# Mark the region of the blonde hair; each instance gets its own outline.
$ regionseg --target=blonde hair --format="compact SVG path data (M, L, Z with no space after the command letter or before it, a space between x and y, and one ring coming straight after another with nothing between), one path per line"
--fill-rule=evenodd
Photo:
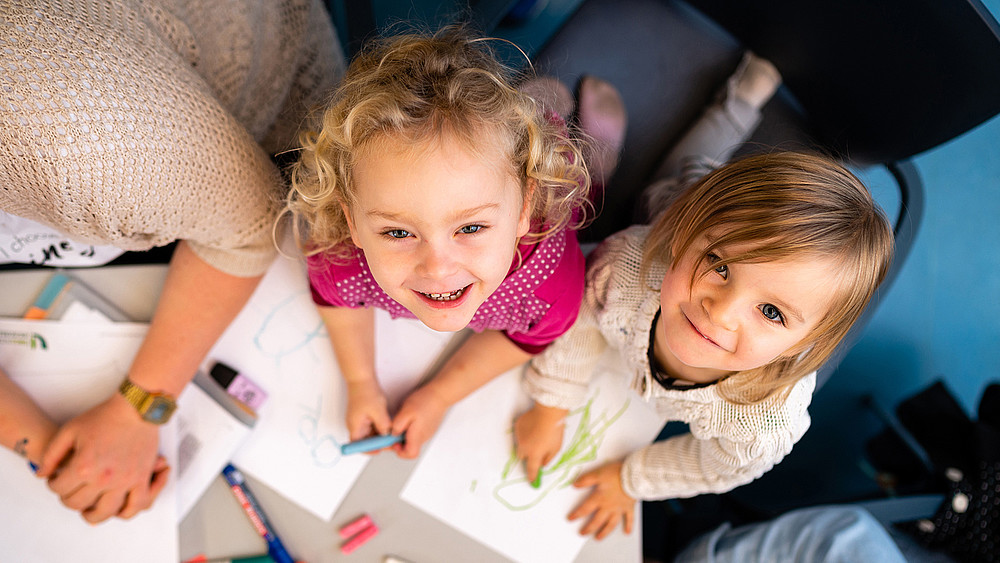
M454 135L457 141L474 152L500 151L510 165L510 173L520 181L522 198L531 198L532 238L539 240L565 227L581 228L584 214L575 212L589 208L590 181L578 148L562 123L545 117L535 101L513 87L514 72L499 62L486 39L472 37L463 26L449 26L434 34L405 34L384 39L369 46L355 57L344 80L323 113L319 130L303 133L300 158L291 170L291 188L285 209L293 216L293 231L300 247L308 254L327 252L334 258L345 258L352 250L348 225L342 204L350 211L356 203L354 169L367 150L377 150L386 139L420 145L444 134Z
M893 255L894 241L889 223L861 180L829 157L785 151L746 157L715 169L687 189L657 220L648 233L643 254L643 273L654 260L673 267L705 233L716 235L702 253L691 282L720 266L740 262L767 262L791 257L811 256L836 259L841 266L839 279L830 281L839 285L829 312L800 343L795 355L779 358L766 365L730 375L721 381L718 387L728 401L754 404L778 393L787 394L795 382L823 365L855 322L886 275ZM706 257L714 249L733 245L748 245L752 250L709 264Z

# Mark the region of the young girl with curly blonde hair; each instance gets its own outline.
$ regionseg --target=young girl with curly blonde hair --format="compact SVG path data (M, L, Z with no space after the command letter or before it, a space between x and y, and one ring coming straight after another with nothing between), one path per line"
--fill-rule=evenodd
M347 424L352 440L374 433L405 434L405 442L393 447L402 457L415 457L437 428L448 407L499 374L527 361L570 327L577 315L583 290L584 260L575 235L589 204L590 181L580 153L561 118L512 85L514 75L497 60L487 41L453 26L432 35L402 35L381 41L358 54L322 117L319 129L305 136L301 157L291 174L293 187L288 205L296 220L297 238L307 255L312 292L327 328L348 392ZM454 331L468 327L476 331L432 379L408 395L392 418L375 372L373 308L385 309L394 317L416 318L435 331Z

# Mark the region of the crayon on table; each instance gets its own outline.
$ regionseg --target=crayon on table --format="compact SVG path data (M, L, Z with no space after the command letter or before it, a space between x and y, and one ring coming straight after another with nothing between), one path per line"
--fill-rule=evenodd
M541 484L541 481L542 473L540 469L536 475L536 478L530 483L531 487L536 489L540 488Z
M295 563L295 561L289 554L267 519L256 499L250 491L241 472L229 463L221 472L257 531L266 541L270 557L277 563Z
M378 533L377 525L371 524L355 535L341 547L341 552L345 554L349 554L368 541Z
M367 452L383 448L404 441L404 434L394 435L388 434L363 439L341 445L341 454L344 455Z
M340 537L346 539L351 537L368 527L375 524L374 523L369 515L365 514L342 527L339 531Z

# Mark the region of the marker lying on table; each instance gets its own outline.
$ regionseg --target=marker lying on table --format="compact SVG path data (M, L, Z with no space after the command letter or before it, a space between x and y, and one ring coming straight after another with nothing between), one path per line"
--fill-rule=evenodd
M261 509L259 504L248 488L241 472L229 463L221 472L257 531L266 541L268 548L268 554L278 563L295 563L295 560L291 557L278 537Z
M372 451L387 447L400 442L404 440L405 432L404 434L394 435L389 434L371 437L351 442L341 446L341 455L347 455Z

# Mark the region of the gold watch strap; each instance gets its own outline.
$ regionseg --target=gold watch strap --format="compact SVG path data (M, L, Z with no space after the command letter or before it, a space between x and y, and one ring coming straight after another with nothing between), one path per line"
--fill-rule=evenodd
M136 385L126 378L119 386L119 391L124 398L135 408L139 410L143 407L143 403L150 394L149 392Z
M153 393L146 390L133 383L126 378L119 386L119 391L125 400L134 407L143 420L155 424L165 424L171 417L177 406L176 399L164 393Z

